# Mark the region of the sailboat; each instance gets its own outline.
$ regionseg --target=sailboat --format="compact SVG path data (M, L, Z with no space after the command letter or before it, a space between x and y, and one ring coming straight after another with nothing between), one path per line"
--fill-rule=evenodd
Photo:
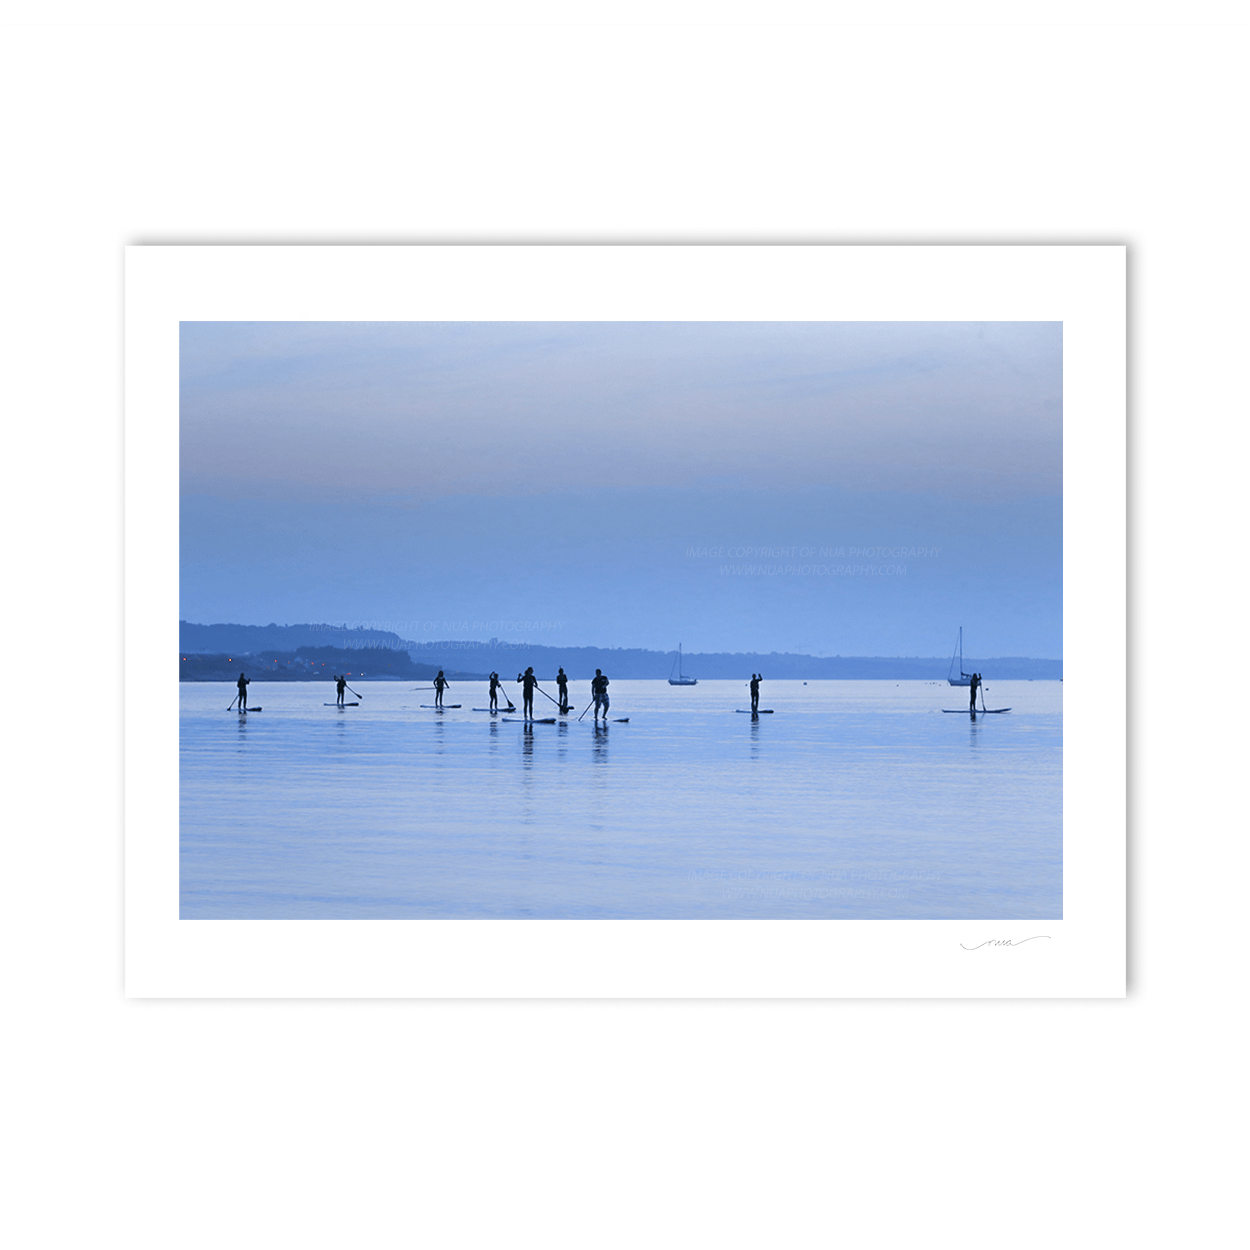
M675 665L678 674L675 679L672 675L672 668L670 671L669 684L675 686L692 686L697 684L697 678L682 675L681 662L682 657L681 648L681 644L679 644L678 656Z
M960 626L957 648L957 652L953 654L951 664L948 670L948 682L951 686L960 687L966 687L970 686L972 674L963 673L962 638L962 626ZM956 654L958 658L960 673L958 678L952 676L956 659Z

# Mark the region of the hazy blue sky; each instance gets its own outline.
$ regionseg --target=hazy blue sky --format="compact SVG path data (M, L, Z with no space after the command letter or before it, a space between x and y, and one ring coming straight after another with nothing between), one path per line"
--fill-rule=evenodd
M182 326L182 617L253 624L323 621L391 627L407 637L471 637L699 650L799 650L822 654L942 654L962 623L973 654L1061 656L1062 327L1056 323L193 323Z

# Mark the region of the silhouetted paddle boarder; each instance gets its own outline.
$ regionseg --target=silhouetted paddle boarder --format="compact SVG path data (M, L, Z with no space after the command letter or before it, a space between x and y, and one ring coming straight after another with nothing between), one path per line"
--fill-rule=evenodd
M491 672L489 680L489 702L490 710L498 710L498 694L500 687L500 680L497 672Z
M247 708L247 687L250 681L241 671L237 681L238 693L238 712L244 712Z
M981 677L979 673L973 673L970 682L970 713L975 714L976 708L975 708L977 693L981 685Z
M435 705L438 709L442 707L443 693L445 689L450 683L445 679L443 670L439 670L438 674L434 680L435 696Z
M610 683L608 678L602 674L602 670L596 669L596 675L591 684L592 694L594 698L594 718L597 722L601 710L606 723L610 703L607 688Z
M533 693L537 683L537 679L534 675L532 667L527 667L524 674L518 675L517 682L523 684L523 715L528 719L533 719Z
M556 679L559 695L559 709L562 714L567 714L569 710L568 699L568 679L562 667L558 671Z
M337 705L341 707L344 706L345 696L345 692L347 685L345 675L336 676Z
M753 673L750 683L751 703L751 712L758 713L759 691L760 683L762 679L762 675Z

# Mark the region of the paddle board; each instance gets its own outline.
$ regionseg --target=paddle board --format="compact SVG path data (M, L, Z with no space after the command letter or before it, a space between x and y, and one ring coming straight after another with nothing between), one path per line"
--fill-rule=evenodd
M977 715L992 714L999 714L1011 711L1011 708L1003 708L1001 709L979 709L974 712L970 712L965 709L942 709L943 713L952 714Z
M495 714L507 711L514 711L516 710L514 706L499 708L473 708L470 710L477 712L488 712L491 714Z
M359 706L359 702L347 702L343 704L329 703L322 704L325 706L332 707L354 707Z
M774 709L759 709L754 712L748 709L736 709L736 712L744 714L756 715L761 714L774 714Z
M441 711L445 710L458 709L463 705L445 705L441 706L435 705L420 705L423 709L430 710L437 710Z
M535 718L531 719L511 717L504 717L503 720L514 723L539 724L556 724L556 718Z
M263 710L259 705L258 707L248 708L241 708L237 709L239 713L244 714L251 712L259 712Z

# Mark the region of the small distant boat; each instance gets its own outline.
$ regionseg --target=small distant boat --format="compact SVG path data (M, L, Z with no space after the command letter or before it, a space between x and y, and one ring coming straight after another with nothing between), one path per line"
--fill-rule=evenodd
M674 666L677 670L677 678L672 677L672 669L670 669L670 677L668 681L671 686L692 686L697 684L697 679L693 677L683 675L681 667L682 657L681 643L679 645L678 655Z
M957 652L953 654L951 664L948 670L948 684L956 687L966 687L970 686L972 674L964 673L962 667L963 662L962 649L962 626L960 626L957 648ZM957 656L958 658L960 673L958 679L952 675Z

